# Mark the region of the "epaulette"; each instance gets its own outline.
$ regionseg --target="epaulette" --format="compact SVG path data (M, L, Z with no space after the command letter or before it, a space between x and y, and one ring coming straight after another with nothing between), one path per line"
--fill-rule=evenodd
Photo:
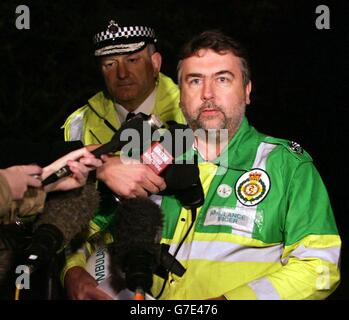
M291 154L296 158L301 161L307 162L308 161L313 161L313 160L309 153L305 151L303 147L298 143L293 141L286 140L284 139L267 136L264 140L264 142L281 145Z

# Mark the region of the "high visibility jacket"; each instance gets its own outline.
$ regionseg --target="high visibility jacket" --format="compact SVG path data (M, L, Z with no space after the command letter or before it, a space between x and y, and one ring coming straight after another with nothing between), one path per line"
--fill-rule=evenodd
M110 141L115 132L120 126L120 122L117 115L113 101L105 92L101 91L88 100L87 104L77 110L68 117L64 125L64 133L66 141L81 140L85 145L94 144L102 144ZM164 123L171 120L181 123L185 123L185 119L179 107L179 91L177 85L168 77L160 73L158 80L156 85L157 89L154 108L152 113L159 116Z
M114 103L104 92L100 92L88 100L87 104L77 110L68 117L64 125L65 141L81 140L86 145L93 144L108 143L114 134L114 130L120 128L120 124ZM157 92L156 90L155 104L152 113L159 116L162 122L175 121L182 124L186 123L185 119L179 106L179 91L177 85L168 77L160 73L156 84ZM89 237L100 234L109 224L113 214L108 208L108 204L102 203L90 224ZM62 281L64 278L65 274L68 269L74 266L84 266L86 262L85 255L88 251L92 251L90 243L86 243L86 245L77 251L70 254L70 248L66 249L67 261L62 273ZM112 239L107 233L105 236L105 242L109 243ZM111 125L107 125L106 121Z
M206 162L199 164L200 176L205 192L205 204L200 208L193 228L176 257L187 270L181 278L175 275L170 275L161 299L206 299L223 295L228 299L323 299L335 290L340 278L338 266L341 242L327 193L320 176L313 164L310 156L298 144L262 135L249 125L245 118L238 131L229 144L227 151L223 152L215 164ZM162 241L171 245L170 252L174 253L191 223L191 213L187 210L181 209L176 199L167 197L162 200L162 208L165 214L165 222ZM155 297L160 292L163 282L159 277L155 277L152 292Z
M249 126L246 117L228 146L214 163L202 161L199 165L201 180L205 194L205 201L202 207L198 209L194 226L175 257L187 269L182 278L170 273L160 299L207 299L223 295L228 299L324 299L338 287L340 277L338 264L341 244L327 192L319 174L312 162L310 155L298 145L285 140L265 136ZM164 223L161 241L170 245L170 253L174 253L188 229L192 219L191 212L181 207L179 202L173 197L167 196L161 199L161 207L164 213ZM83 265L86 261L86 253L91 253L93 240L75 258L69 261L70 265ZM151 294L156 297L161 290L164 280L155 275ZM105 241L111 241L106 232Z

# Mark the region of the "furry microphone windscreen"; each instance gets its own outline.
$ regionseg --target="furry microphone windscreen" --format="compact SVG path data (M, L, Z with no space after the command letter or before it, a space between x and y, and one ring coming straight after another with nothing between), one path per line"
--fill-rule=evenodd
M133 247L146 247L151 246L155 243L159 243L161 238L161 231L163 220L163 215L159 206L149 199L147 198L136 198L124 200L119 204L115 219L115 230L113 235L116 241L116 246L122 251L126 251Z
M163 221L163 215L159 206L152 201L146 198L125 199L119 204L115 219L115 226L113 231L113 235L115 242L110 249L111 257L110 269L115 287L115 282L124 287L124 280L122 274L125 274L126 285L130 290L134 290L138 287L142 287L145 291L149 291L152 284L152 277L159 262L160 256L160 248L161 232Z
M45 204L44 212L39 218L34 227L34 232L39 226L47 224L56 226L62 233L64 245L68 244L73 238L85 228L86 228L89 222L93 217L99 205L100 198L98 192L94 183L87 183L83 188L50 194Z

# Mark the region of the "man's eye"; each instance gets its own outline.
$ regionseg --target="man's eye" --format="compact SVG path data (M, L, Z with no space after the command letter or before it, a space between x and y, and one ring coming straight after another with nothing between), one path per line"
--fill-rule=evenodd
M232 78L225 76L220 76L215 79L215 80L218 85L227 86L231 85L232 81Z
M221 76L223 77L218 77L217 80L219 83L225 83L229 82L229 79L226 77Z
M104 67L109 68L111 68L115 66L116 64L116 62L110 61L112 62L108 62L104 63Z
M190 85L198 85L203 81L199 78L192 78L194 79L190 79L189 82Z
M134 63L138 61L140 59L138 58L128 58L128 62L130 63Z

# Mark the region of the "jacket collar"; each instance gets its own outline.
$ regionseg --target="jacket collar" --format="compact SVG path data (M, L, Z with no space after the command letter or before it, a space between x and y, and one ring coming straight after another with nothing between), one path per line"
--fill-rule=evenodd
M236 170L247 171L251 170L258 147L265 137L264 135L259 133L251 126L250 126L246 117L244 117L240 126L237 132L229 142L227 146L223 149L220 155L213 163L219 166L227 168ZM199 162L204 162L204 160L199 156Z
M173 90L175 90L178 96L178 91L177 86L172 83L172 80L161 73L159 73L159 78L156 84L156 90L155 105L151 113L157 114L159 115L164 114L171 113L173 106L174 93ZM117 115L113 99L111 99L106 91L101 91L88 100L88 103L93 112L94 112L102 119L108 119L112 126L117 129L120 127L121 123Z

